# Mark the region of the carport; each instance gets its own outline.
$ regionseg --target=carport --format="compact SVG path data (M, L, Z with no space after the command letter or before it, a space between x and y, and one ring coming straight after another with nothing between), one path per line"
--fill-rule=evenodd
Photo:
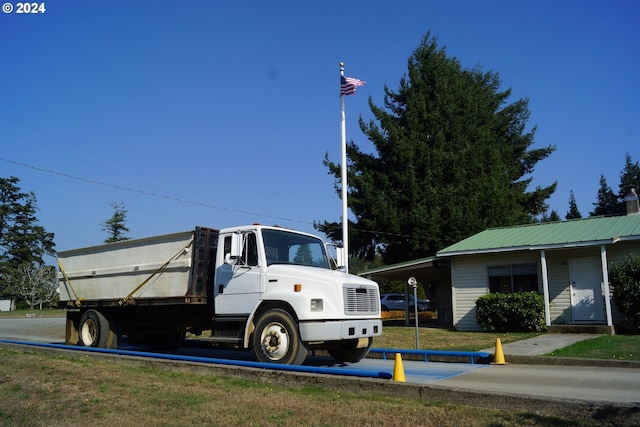
M405 285L405 293L409 293L412 291L408 287L407 281L410 277L414 277L427 296L431 301L432 308L437 314L438 321L445 323L447 325L452 325L452 299L451 284L450 263L447 258L437 257L428 257L382 267L364 272L360 273L359 275L381 283L387 281L402 281Z

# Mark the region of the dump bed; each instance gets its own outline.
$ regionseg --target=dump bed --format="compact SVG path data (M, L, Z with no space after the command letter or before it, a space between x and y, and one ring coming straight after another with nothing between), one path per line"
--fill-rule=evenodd
M60 269L59 280L60 305L65 306L72 302L86 302L103 303L109 305L171 303L206 303L208 290L213 279L218 231L198 226L194 231L183 232L59 252L58 257Z

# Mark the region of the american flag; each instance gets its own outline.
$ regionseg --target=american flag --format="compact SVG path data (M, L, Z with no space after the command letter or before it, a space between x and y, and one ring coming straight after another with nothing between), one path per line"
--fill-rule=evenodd
M341 76L341 80L340 93L341 96L346 95L351 95L356 93L356 87L366 85L366 82L355 78Z

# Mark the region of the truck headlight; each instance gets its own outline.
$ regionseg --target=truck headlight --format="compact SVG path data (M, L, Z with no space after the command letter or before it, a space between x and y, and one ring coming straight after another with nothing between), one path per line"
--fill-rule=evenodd
M311 313L312 312L322 312L323 310L323 299L311 299L310 306Z

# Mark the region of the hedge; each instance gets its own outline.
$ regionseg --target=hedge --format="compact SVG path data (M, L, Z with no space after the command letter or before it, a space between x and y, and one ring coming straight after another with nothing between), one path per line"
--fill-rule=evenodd
M636 330L640 327L640 256L631 254L621 262L613 263L609 276L613 292L614 298L618 307L627 320L632 321Z
M492 293L481 296L476 301L476 318L480 326L487 331L510 332L517 332L540 331L545 329L544 314L544 301L543 296L536 292L520 292L518 293Z

